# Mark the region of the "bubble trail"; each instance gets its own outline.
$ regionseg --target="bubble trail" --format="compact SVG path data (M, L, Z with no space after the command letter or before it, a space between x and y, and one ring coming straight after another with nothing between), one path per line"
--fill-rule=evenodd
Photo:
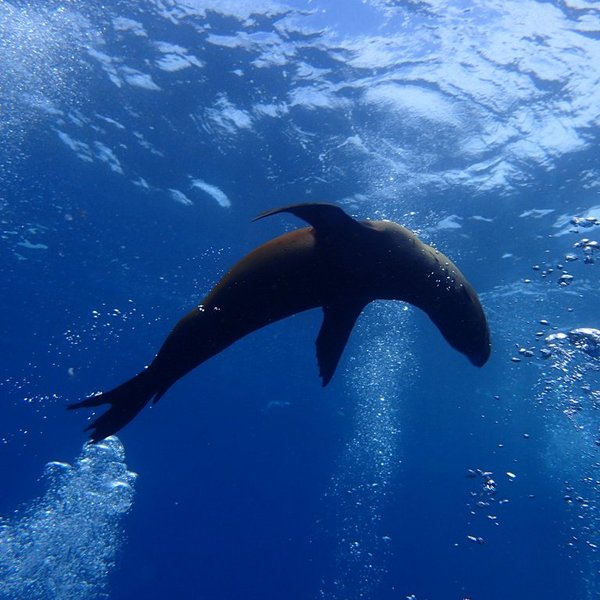
M0 599L11 600L25 598L32 600L86 600L109 597L106 592L108 576L124 537L120 523L123 516L132 506L136 474L128 470L124 460L123 446L116 437L111 437L98 444L86 444L73 465L54 461L46 465L44 476L48 483L48 489L44 496L35 500L8 519L0 519Z
M369 597L387 571L387 561L390 539L381 528L382 513L390 493L390 488L399 463L398 450L399 427L397 413L403 373L412 361L403 330L407 327L407 312L401 307L390 304L379 307L380 332L369 329L369 336L362 335L361 348L369 344L360 364L353 364L350 379L350 386L356 398L354 432L341 457L338 474L333 477L328 497L336 507L335 521L339 524L336 534L338 553L334 570L336 574L331 581L324 581L319 596L331 600L351 600ZM358 332L364 332L359 323Z
M600 544L600 463L598 459L598 449L600 442L597 414L600 403L599 375L600 365L598 351L599 333L597 329L583 327L551 334L545 338L544 369L537 386L536 401L547 410L546 421L549 437L547 452L548 466L555 477L560 477L564 487L564 501L572 514L571 527L571 536L567 543L568 555L576 560L587 599L599 598L600 562L598 551Z

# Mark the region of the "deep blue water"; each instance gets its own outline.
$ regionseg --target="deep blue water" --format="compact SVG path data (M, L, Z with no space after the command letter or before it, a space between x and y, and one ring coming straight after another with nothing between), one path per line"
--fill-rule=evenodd
M599 328L597 249L600 213L600 9L594 1L319 0L307 2L189 0L21 2L0 3L0 235L2 299L0 349L0 598L15 599L166 598L246 599L503 600L507 598L586 600L599 597L600 353L567 335L575 328ZM333 201L358 218L393 218L454 259L479 292L492 330L493 358L479 370L450 348L423 314L398 302L374 302L361 316L331 385L321 388L314 351L321 311L301 314L258 331L196 369L114 438L98 446L84 446L86 414L66 412L65 404L120 384L147 365L176 321L202 298L230 265L260 243L301 224L288 214L253 223L250 219L267 208L303 201Z

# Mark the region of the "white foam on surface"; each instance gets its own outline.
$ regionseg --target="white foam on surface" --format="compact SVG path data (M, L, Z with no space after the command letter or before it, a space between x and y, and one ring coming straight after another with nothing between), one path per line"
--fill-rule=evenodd
M120 130L125 130L125 126L116 120L110 117L106 116L96 113L95 116L102 121L103 121L111 125Z
M199 189L203 191L213 198L221 207L226 208L231 207L231 201L223 191L219 188L202 180L203 179L192 179L191 183L191 187Z
M168 191L172 199L181 204L185 206L192 206L194 202L187 197L185 193L177 189L170 188Z
M124 81L130 85L136 87L152 91L160 91L161 88L154 82L151 75L129 67L122 67L121 71Z
M275 118L286 115L289 111L289 107L285 103L273 104L256 103L252 108L252 113L258 117L270 117Z
M24 239L26 240L19 242L17 242L17 245L28 249L37 250L44 250L48 249L48 246L42 243L33 243L28 240Z
M183 70L193 66L201 67L202 63L193 57L191 57L175 54L166 54L155 61L158 68L167 72L175 72Z
M393 83L386 83L366 90L364 98L366 102L385 106L410 116L415 116L420 119L457 126L461 125L461 120L452 101L438 92L411 85L400 85Z
M187 49L179 45L162 41L154 42L154 45L159 52L163 55L155 61L157 67L164 71L171 72L176 72L193 66L200 67L204 67L204 62L199 59L194 55L189 53Z
M219 129L228 134L234 134L241 130L248 130L252 129L253 123L250 113L237 107L228 99L226 95L221 94L213 106L205 110L205 114L209 121Z
M527 218L527 217L539 219L544 217L554 212L554 209L531 209L522 212L519 216L521 218Z
M289 107L302 107L310 110L325 109L332 109L341 108L350 104L348 101L338 96L333 88L327 85L303 85L292 88L289 93Z
M461 218L456 215L450 215L440 220L435 227L435 229L440 230L446 230L459 229L463 226L458 222Z
M99 141L95 141L94 144L95 156L102 162L106 163L112 171L122 175L124 173L123 169L119 160L112 150L106 145Z
M90 146L86 143L75 139L65 132L59 130L55 130L60 140L78 156L82 160L86 162L93 162L93 154Z
M290 8L284 3L273 0L186 0L185 5L181 6L180 10L187 9L187 14L196 14L201 16L205 16L207 10L242 20L250 20L252 15L273 16L277 14L285 14ZM164 3L153 0L160 6L164 6Z
M121 16L117 16L112 19L113 26L116 31L127 31L132 33L137 36L142 37L149 37L142 23L133 19L126 17Z

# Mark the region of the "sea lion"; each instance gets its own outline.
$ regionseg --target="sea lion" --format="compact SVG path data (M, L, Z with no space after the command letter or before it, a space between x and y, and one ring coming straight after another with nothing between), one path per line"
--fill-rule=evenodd
M96 395L67 407L73 409L109 404L110 408L89 426L91 440L95 442L117 432L133 419L150 400L157 402L177 380L242 337L269 324L302 311L319 307L323 308L324 318L316 343L317 356L323 387L331 380L356 320L366 305L377 298L405 301L425 311L451 346L468 357L473 364L480 367L488 360L491 349L488 325L477 294L458 268L443 254L420 240L415 234L397 223L386 221L357 221L333 204L309 203L284 207L261 213L255 220L284 212L291 213L307 222L311 226L295 230L270 240L245 256L226 273L200 304L178 322L149 366L135 377L110 391Z

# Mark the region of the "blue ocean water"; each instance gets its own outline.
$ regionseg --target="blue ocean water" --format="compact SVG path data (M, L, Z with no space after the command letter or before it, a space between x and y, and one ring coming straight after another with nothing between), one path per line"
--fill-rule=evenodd
M0 599L184 598L237 599L505 600L509 598L587 600L599 597L600 423L598 272L600 217L600 6L594 0L202 0L4 1L0 5L0 231L2 304L0 350ZM67 412L65 404L114 387L147 366L174 323L204 296L229 266L260 243L301 224L290 215L252 223L253 216L268 208L309 200L334 202L359 219L391 219L406 225L453 259L479 292L492 330L492 360L479 370L449 347L423 313L399 302L374 302L361 315L331 385L321 388L314 351L321 311L302 313L250 335L189 374L117 436L95 446L85 445L88 414Z

